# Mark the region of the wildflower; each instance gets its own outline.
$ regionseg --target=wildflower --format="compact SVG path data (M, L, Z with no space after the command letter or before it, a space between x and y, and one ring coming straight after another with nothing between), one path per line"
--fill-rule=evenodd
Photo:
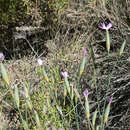
M40 67L41 66L44 64L43 60L40 59L40 57L37 61Z
M109 54L110 48L110 40L109 31L108 30L112 27L112 23L110 23L106 26L103 22L101 25L102 26L98 26L102 29L105 29L106 31L106 47Z
M85 56L87 52L86 49L84 49L82 50L83 56Z
M64 71L66 72L61 72L61 73L64 78L64 79L68 93L70 94L70 87L69 83L68 78L69 77L68 72Z
M109 104L113 103L112 102L112 96L109 100Z
M83 93L86 99L87 97L88 99L88 90L86 89Z
M101 26L99 26L101 29L108 30L112 27L112 23L110 23L107 25L104 24L106 23L102 23Z
M85 104L85 110L87 119L89 120L90 114L89 108L88 95L88 90L86 89L83 93L85 97L85 101L86 99Z
M0 53L0 62L4 60L4 54L2 53Z
M69 77L68 72L64 71L66 72L61 72L62 76L65 78Z
M47 82L49 81L47 74L43 65L44 63L44 61L39 58L37 61L40 67L41 66L42 66L42 70L41 70L44 77Z
M112 96L109 100L109 102L106 108L104 118L104 124L107 123L109 114L110 112L110 106L112 102Z

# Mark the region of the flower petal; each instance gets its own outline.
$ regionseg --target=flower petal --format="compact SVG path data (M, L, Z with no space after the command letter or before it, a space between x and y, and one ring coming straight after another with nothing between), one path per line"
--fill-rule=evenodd
M44 62L42 62L44 61L39 58L37 61L40 66L42 66Z
M112 102L112 96L109 100L110 105Z
M86 49L83 49L82 52L84 56L85 56L87 52Z
M111 28L112 27L112 23L109 23L106 28L107 28L107 30Z
M88 96L88 90L86 89L83 93L86 99Z
M106 31L106 28L105 23L103 23L99 26L101 29L105 29Z
M4 59L4 54L2 53L0 53L0 61L3 61Z
M102 23L99 27L102 29L108 30L112 27L112 23L110 23L107 25L104 24L106 23Z
M68 72L64 71L66 72L61 72L62 75L65 79L65 77L69 77Z

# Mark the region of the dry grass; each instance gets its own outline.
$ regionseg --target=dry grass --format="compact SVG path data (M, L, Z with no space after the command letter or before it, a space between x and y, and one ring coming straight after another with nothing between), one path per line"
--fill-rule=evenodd
M40 119L41 125L43 125L45 129L53 127L59 128L63 127L68 129L72 128L78 129L77 121L81 130L88 129L88 122L85 116L84 102L83 91L87 88L89 92L90 114L91 119L93 113L97 108L101 110L101 114L104 107L104 102L108 103L107 101L109 97L113 97L108 123L104 127L104 129L130 129L130 104L129 106L130 98L130 69L129 71L130 63L130 45L128 31L129 23L128 10L128 1L125 3L121 3L124 1L108 1L104 4L94 0L88 3L83 8L82 4L70 4L68 8L58 12L59 19L55 35L50 37L46 38L41 42L42 33L38 37L37 33L33 39L38 45L31 44L31 37L27 37L32 47L35 49L46 47L46 51L36 51L36 55L32 52L32 48L28 47L27 48L33 54L23 56L22 51L17 52L13 58L9 60L5 60L4 63L10 79L10 87L14 89L17 85L19 89L20 99L20 108L24 119L28 121L29 129L38 129L36 127L35 116L33 116L33 112L26 108L25 101L22 93L25 86L29 88L29 92L33 106L33 109L37 111ZM5 129L5 124L8 124L8 129L23 129L19 112L13 99L10 95L8 87L1 79L1 91L0 95L1 107L1 125ZM78 109L77 114L78 117L75 116L75 112L68 95L66 98L66 105L63 104L64 99L63 92L63 78L61 74L62 71L69 71L69 80L71 87L77 88L81 98L75 106ZM103 22L107 23L111 22L113 26L110 30L111 44L111 48L109 57L107 54L105 43L105 32L98 27ZM50 84L49 84L43 80L37 61L40 56L45 62L46 71L50 80ZM80 79L79 84L77 82L80 64L83 58L82 53L82 48L86 48L87 52L86 58L86 64L84 72ZM126 38L126 46L123 55L119 58L119 51L122 44ZM100 125L100 114L98 113L96 125ZM57 106L59 106L63 113L63 117ZM6 57L9 57L9 52L6 56L6 51L5 53ZM49 106L47 106L47 100L49 100ZM121 10L121 6L126 7ZM21 58L17 58L18 54ZM99 86L96 90L95 86ZM44 36L47 33L43 32ZM12 53L14 55L16 51ZM12 124L16 125L11 126Z

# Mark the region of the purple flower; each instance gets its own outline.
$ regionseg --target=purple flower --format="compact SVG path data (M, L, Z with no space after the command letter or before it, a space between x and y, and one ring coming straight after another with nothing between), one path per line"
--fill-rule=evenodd
M113 103L112 102L112 96L109 100L109 104Z
M102 29L108 30L112 27L112 23L110 23L107 25L104 24L106 23L102 23L101 26L98 26Z
M22 91L21 94L22 97L25 97L25 92Z
M86 89L83 93L86 99L88 96L88 90Z
M61 72L62 76L65 78L69 77L68 72L64 71L66 72Z
M37 61L40 67L41 66L44 64L44 61L39 58Z
M0 53L0 61L3 61L4 60L4 56L3 53Z
M84 57L85 56L87 52L86 49L83 49L82 54L83 52Z

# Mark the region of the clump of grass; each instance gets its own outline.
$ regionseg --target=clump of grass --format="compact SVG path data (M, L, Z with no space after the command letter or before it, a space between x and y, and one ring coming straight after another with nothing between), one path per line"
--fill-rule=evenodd
M108 80L107 89L104 99L104 102L102 106L99 101L98 88L101 86L98 86L97 82L97 78L95 74L94 73L95 82L94 87L95 85L97 100L97 106L91 120L91 108L89 104L89 100L88 95L89 93L87 88L81 96L80 94L82 90L80 87L83 74L85 72L85 68L87 65L87 53L86 49L83 49L81 62L77 71L76 74L77 77L73 80L71 82L69 71L60 71L59 67L58 65L51 67L47 67L46 63L42 60L39 58L37 61L38 67L36 71L36 75L37 74L41 80L40 85L41 87L35 91L31 95L30 90L30 85L28 81L27 80L25 84L23 84L22 97L24 98L21 98L20 94L20 90L21 89L16 86L12 89L8 75L3 63L2 62L4 59L4 55L1 53L0 57L1 61L0 66L1 64L0 71L1 69L2 78L5 83L7 88L9 88L11 97L14 101L14 106L18 109L20 116L20 120L22 125L19 127L26 129L46 129L50 127L55 127L56 129L61 128L65 128L65 129L74 127L79 130L81 126L80 125L79 111L78 108L80 103L81 107L84 111L86 116L88 127L85 127L91 130L91 129L95 129L99 127L104 130L109 118L110 109L110 106L112 102L112 98L111 97L108 104L106 107L107 97L108 99L107 92L110 86L110 81L111 75L108 76ZM109 24L111 26L105 26L105 24L102 24L101 28L106 30L106 48L108 52L108 57L109 59L110 51L110 38L108 30L108 29L113 25ZM125 41L121 47L119 54L119 56L121 56L124 50L125 45ZM83 103L82 98L81 98L84 93L85 99L85 106ZM93 52L93 48L90 52L93 57L91 58L94 58ZM93 59L93 64L94 70L95 72L95 62ZM97 117L99 120L98 124L97 122ZM103 107L103 110L100 109ZM49 70L46 69L49 68ZM109 66L109 61L108 64Z
M61 129L59 128L69 129L73 128L78 130L82 128L82 123L86 124L85 125L85 129L93 130L96 129L106 129L110 124L111 120L110 116L112 111L110 111L113 105L111 96L116 101L115 95L111 86L111 78L116 67L119 62L124 50L126 44L125 40L122 45L116 61L112 62L110 58L111 58L111 42L110 37L109 30L112 25L111 23L106 26L104 22L101 27L101 28L106 30L106 46L107 54L103 63L105 65L99 70L108 71L107 75L102 85L100 82L100 76L97 70L98 66L96 62L95 52L93 44L89 44L91 41L91 37L84 45L80 44L85 41L83 37L73 38L69 41L66 41L66 37L62 37L62 44L65 43L65 45L62 45L62 49L60 48L56 53L52 53L48 62L44 61L39 58L33 74L35 78L29 80L25 74L23 79L18 78L25 81L20 81L21 86L15 84L15 87L12 85L8 75L8 71L2 62L3 58L2 59L3 55L1 53L1 59L0 68L4 85L3 87L8 88L10 93L5 94L10 98L6 101L12 103L13 108L17 109L19 113L20 123L19 128L30 129ZM30 83L37 78L39 79L34 88ZM110 68L111 65L113 70L107 69L104 70L104 66L106 67ZM82 47L83 49L83 53L81 53ZM106 3L103 3L104 8ZM110 98L108 103L108 98ZM85 100L83 97L84 94ZM102 87L104 84L104 88ZM57 62L60 61L61 63ZM28 62L28 60L25 61ZM48 63L51 62L51 64Z

